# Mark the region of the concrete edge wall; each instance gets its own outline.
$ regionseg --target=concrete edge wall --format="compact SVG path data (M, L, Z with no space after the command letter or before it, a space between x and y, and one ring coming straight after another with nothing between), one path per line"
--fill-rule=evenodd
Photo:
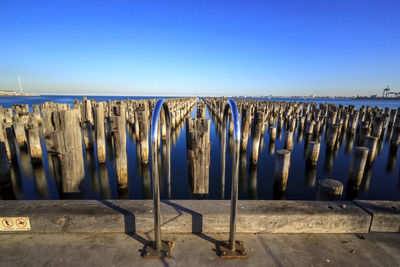
M237 233L366 233L370 231L377 231L400 232L400 202L396 201L385 202L379 201L358 201L354 202L346 201L298 201L282 200L240 200L238 204ZM153 229L153 217L152 200L36 200L32 201L0 201L0 217L29 217L31 228L30 233L57 233L64 232L87 233L102 232L151 233ZM230 200L163 200L161 206L162 233L225 233L229 231L229 220ZM382 208L378 214L379 205L397 208ZM391 215L381 215L382 209Z

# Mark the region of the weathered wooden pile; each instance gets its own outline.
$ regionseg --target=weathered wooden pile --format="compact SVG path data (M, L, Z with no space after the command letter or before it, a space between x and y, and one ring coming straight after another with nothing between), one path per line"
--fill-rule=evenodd
M189 179L189 183L191 186L191 191L194 197L200 197L203 195L208 195L209 191L209 178L210 156L211 149L210 138L210 119L205 119L205 105L202 101L197 103L197 111L196 118L186 118L186 135L187 157Z
M259 150L262 149L262 143L265 130L268 129L270 141L269 148L271 155L275 152L275 143L276 137L280 138L284 132L284 146L275 153L275 189L285 191L289 173L290 157L293 146L293 139L296 129L298 142L302 142L304 137L304 144L306 171L311 176L311 181L316 182L316 168L318 161L322 138L324 134L326 157L326 169L332 168L333 155L337 154L339 146L344 142L347 136L346 152L352 152L352 160L350 165L347 189L350 197L357 191L360 186L365 171L369 171L379 150L381 150L384 136L386 136L386 141L390 142L390 152L396 155L400 141L400 108L394 109L365 106L358 109L351 105L347 106L331 104L323 104L307 103L270 101L249 99L236 99L241 119L241 141L240 150L246 151L250 135L253 141L250 147L250 165L256 165L258 161ZM224 109L227 98L205 98L204 100L211 112L216 123L222 123ZM343 184L341 190L337 189L337 181L329 179L320 181L319 187L320 191L332 193L319 194L321 199L328 195L330 200L341 196L343 189ZM232 119L230 120L229 135L232 135L233 129ZM353 148L353 139L357 146Z
M85 188L85 155L89 151L97 156L97 163L101 166L111 159L114 163L119 192L127 192L128 183L127 135L136 140L137 158L143 176L150 176L149 167L149 133L152 111L157 99L148 99L100 102L84 97L81 103L77 100L71 105L48 102L38 105L14 105L10 108L0 108L0 188L10 186L10 171L12 166L21 163L20 151L28 154L33 168L37 169L46 162L56 178L61 193L66 197L84 192ZM269 154L275 154L274 182L274 191L276 198L285 198L295 134L297 130L297 142L304 142L304 162L309 183L314 187L316 180L316 172L321 146L325 147L325 160L324 167L328 170L332 169L333 158L346 140L345 152L352 153L345 196L351 198L356 194L366 173L370 172L371 167L382 148L383 139L391 144L387 168L394 168L400 139L400 109L394 109L363 106L358 110L353 106L326 104L269 101L249 99L236 99L241 121L240 160L241 170L245 170L247 165L246 150L250 149L251 186L256 188L256 173L260 150L264 147L264 135L267 130L269 138ZM185 122L189 184L194 198L202 198L209 193L209 172L211 156L210 129L210 119L205 118L207 106L217 127L224 121L223 116L227 98L168 98L172 145L178 138ZM333 199L340 198L343 192L343 185L336 180L326 179L319 182L319 199ZM158 146L162 146L163 159L166 152L165 145L167 130L166 115L162 109L159 122L160 135L157 141ZM228 147L231 153L234 148L232 139L233 131L233 123L229 113L229 140ZM187 116L197 102L197 113L194 119ZM283 146L276 149L276 138L281 139L283 133L284 137Z
M68 104L63 104L48 102L38 105L32 105L32 113L27 105L14 105L10 108L0 108L0 189L10 185L11 165L20 163L18 159L19 151L25 151L29 154L33 168L41 166L43 159L47 160L50 168L54 173L60 189L64 197L72 196L83 192L85 175L84 152L93 150L97 151L97 160L100 165L106 163L107 147L107 141L111 144L112 151L118 182L118 189L122 192L128 188L128 164L126 147L127 143L127 132L135 137L138 143L138 155L141 163L145 165L149 163L149 130L151 126L151 115L157 98L149 99L118 101L98 102L84 97L81 103L76 99L72 107ZM185 117L193 107L197 98L171 98L166 100L169 107L172 130L181 127ZM166 129L165 114L162 113L160 123L161 134L157 144L166 140ZM176 137L176 131L172 131L172 142ZM45 145L42 146L40 141L41 137L45 139Z

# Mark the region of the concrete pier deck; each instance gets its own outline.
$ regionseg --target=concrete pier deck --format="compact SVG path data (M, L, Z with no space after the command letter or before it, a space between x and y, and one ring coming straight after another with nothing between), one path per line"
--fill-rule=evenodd
M339 234L239 234L238 239L243 240L248 254L248 259L234 259L228 260L220 259L215 253L215 240L222 240L227 238L227 234L197 234L166 234L161 237L175 242L172 257L164 260L145 260L140 256L140 252L149 236L144 234L102 233L37 234L23 233L25 234L0 234L0 252L1 266L400 266L400 233Z
M29 218L30 230L16 232L4 231L6 224L0 234L0 266L185 266L229 266L233 265L260 266L400 266L400 201L255 201L239 200L238 205L237 239L244 241L248 259L222 260L215 253L215 241L228 240L229 218L229 200L163 200L161 206L162 239L175 242L172 258L161 260L144 260L141 255L144 244L153 239L153 209L151 200L61 200L57 201L0 201L0 217L16 221L22 218Z

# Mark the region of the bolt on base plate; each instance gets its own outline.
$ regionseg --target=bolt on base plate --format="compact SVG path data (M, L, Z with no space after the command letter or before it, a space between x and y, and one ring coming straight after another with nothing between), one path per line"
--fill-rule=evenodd
M142 255L144 259L153 259L170 258L172 253L172 249L174 245L174 242L170 241L161 241L161 247L158 251L154 249L155 245L155 241L149 241L144 247L143 251L143 255Z
M237 240L235 243L235 249L233 250L228 249L229 243L229 241L218 241L216 244L216 249L217 255L224 259L239 258L247 258L247 254L245 250L243 242Z

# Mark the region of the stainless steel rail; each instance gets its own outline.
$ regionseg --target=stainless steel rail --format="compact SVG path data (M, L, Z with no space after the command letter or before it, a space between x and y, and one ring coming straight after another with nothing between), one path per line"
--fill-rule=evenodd
M222 131L221 158L221 180L225 180L225 165L226 143L226 128L229 109L231 111L233 124L234 128L234 152L232 166L232 183L231 196L230 219L230 223L229 238L228 249L232 251L235 250L236 236L236 217L237 211L238 189L238 174L239 168L240 138L241 134L240 121L238 109L236 103L232 100L228 100L224 108L222 127Z
M160 199L159 178L158 159L157 155L158 151L158 140L160 137L159 124L161 109L163 108L165 115L166 131L167 129L166 140L167 173L167 180L170 181L171 169L170 150L171 152L171 131L170 114L168 106L164 99L159 99L156 103L153 111L151 129L151 154L152 176L153 197L154 213L154 243L152 242L145 250L144 258L157 258L170 257L170 252L174 242L165 241L161 241L160 209Z

